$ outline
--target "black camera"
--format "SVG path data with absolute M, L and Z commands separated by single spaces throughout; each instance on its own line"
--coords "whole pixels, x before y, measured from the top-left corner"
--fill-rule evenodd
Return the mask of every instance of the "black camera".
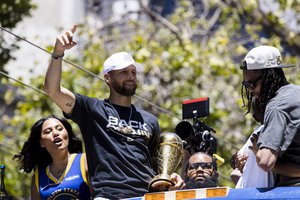
M 210 154 L 211 155 L 215 154 L 217 150 L 217 140 L 211 134 L 211 132 L 215 133 L 216 131 L 210 127 L 201 120 L 199 118 L 203 117 L 207 117 L 209 114 L 209 97 L 200 98 L 196 99 L 183 101 L 182 106 L 182 115 L 183 121 L 178 124 L 175 129 L 176 134 L 180 136 L 184 143 L 184 148 L 191 153 L 202 151 Z M 187 119 L 193 119 L 193 126 L 189 121 L 188 123 Z

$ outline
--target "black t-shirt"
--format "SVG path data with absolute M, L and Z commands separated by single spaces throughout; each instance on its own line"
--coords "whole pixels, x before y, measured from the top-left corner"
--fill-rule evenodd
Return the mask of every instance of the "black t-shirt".
M 132 105 L 131 107 L 113 106 L 106 100 L 101 100 L 84 96 L 79 94 L 75 94 L 76 98 L 76 102 L 71 115 L 69 117 L 79 125 L 84 140 L 88 164 L 89 173 L 94 191 L 93 197 L 103 197 L 111 199 L 116 199 L 143 196 L 148 190 L 148 183 L 156 174 L 153 168 L 152 157 L 154 149 L 158 142 L 160 130 L 157 119 L 151 114 Z

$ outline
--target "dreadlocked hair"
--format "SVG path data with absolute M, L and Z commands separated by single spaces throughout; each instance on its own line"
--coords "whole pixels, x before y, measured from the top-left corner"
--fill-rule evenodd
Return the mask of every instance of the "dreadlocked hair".
M 250 92 L 248 92 L 250 91 L 246 89 L 245 86 L 242 85 L 241 89 L 241 93 L 243 105 L 242 107 L 247 107 L 247 112 L 245 114 L 246 116 L 249 112 L 250 113 L 252 104 L 251 101 L 252 103 L 253 95 L 252 96 Z M 247 101 L 246 103 L 245 99 L 246 97 Z M 247 106 L 246 104 L 247 102 Z
M 274 68 L 270 69 L 262 69 L 263 73 L 262 81 L 262 85 L 259 97 L 256 101 L 256 106 L 261 110 L 265 110 L 268 101 L 274 97 L 278 89 L 283 86 L 289 84 L 286 78 L 282 69 L 283 68 Z M 245 115 L 249 113 L 251 111 L 252 105 L 253 95 L 249 92 L 250 91 L 243 86 L 242 86 L 241 90 L 241 94 L 243 103 L 243 107 L 247 107 L 247 111 Z M 244 100 L 247 99 L 247 102 Z

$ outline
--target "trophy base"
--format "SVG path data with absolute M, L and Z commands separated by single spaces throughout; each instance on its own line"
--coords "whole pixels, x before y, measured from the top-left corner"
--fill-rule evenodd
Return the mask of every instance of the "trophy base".
M 175 185 L 172 181 L 168 180 L 170 179 L 170 176 L 168 175 L 161 174 L 156 176 L 155 176 L 151 181 L 148 188 L 149 190 L 149 192 L 154 192 L 167 191 L 171 185 L 172 186 Z

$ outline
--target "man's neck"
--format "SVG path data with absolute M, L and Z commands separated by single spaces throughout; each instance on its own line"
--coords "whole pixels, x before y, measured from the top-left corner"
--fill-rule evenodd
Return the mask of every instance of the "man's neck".
M 131 105 L 131 97 L 124 96 L 120 95 L 110 95 L 108 100 L 109 102 L 109 103 L 122 106 L 126 107 L 130 107 Z

